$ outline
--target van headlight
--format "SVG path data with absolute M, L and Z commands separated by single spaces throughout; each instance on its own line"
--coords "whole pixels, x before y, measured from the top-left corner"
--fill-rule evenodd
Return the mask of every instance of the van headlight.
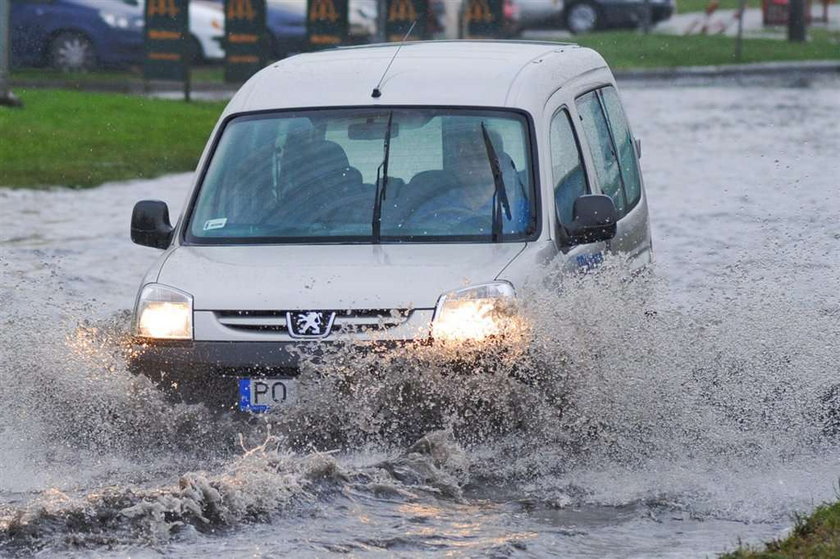
M 505 334 L 516 322 L 515 301 L 515 292 L 513 286 L 506 282 L 493 282 L 460 289 L 444 294 L 438 301 L 432 325 L 432 336 L 438 340 L 467 340 L 478 341 Z
M 137 336 L 160 339 L 192 339 L 193 335 L 193 301 L 192 296 L 176 289 L 158 284 L 147 284 L 142 290 L 138 300 L 135 315 L 135 332 Z

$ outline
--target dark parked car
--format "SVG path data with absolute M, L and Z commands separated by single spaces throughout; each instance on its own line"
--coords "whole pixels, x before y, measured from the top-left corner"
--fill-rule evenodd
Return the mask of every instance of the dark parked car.
M 32 65 L 39 66 L 47 65 L 67 71 L 85 70 L 100 66 L 116 66 L 140 63 L 143 57 L 143 18 L 142 9 L 119 0 L 11 0 L 11 63 L 16 66 Z
M 617 28 L 637 28 L 642 22 L 645 6 L 642 0 L 517 0 L 520 13 L 520 21 L 522 29 L 538 29 L 562 26 L 574 33 L 587 33 L 598 29 Z M 651 24 L 670 18 L 674 10 L 674 0 L 650 0 Z
M 267 0 L 266 6 L 267 10 L 266 21 L 270 36 L 272 56 L 279 59 L 298 52 L 305 50 L 307 42 L 306 17 L 305 7 L 307 3 L 300 0 Z
M 644 16 L 645 3 L 641 0 L 571 0 L 566 2 L 564 9 L 564 18 L 567 29 L 574 33 L 584 33 L 599 29 L 614 28 L 634 28 L 639 27 Z M 674 10 L 674 0 L 650 0 L 649 4 L 651 24 L 670 18 Z

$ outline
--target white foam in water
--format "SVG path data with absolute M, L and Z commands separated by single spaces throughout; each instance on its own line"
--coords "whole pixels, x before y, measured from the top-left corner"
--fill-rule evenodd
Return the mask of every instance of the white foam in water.
M 428 347 L 378 358 L 357 358 L 304 372 L 300 406 L 285 416 L 270 416 L 250 424 L 212 417 L 199 407 L 168 406 L 150 384 L 125 372 L 120 350 L 137 282 L 157 252 L 129 244 L 127 232 L 130 208 L 138 198 L 165 198 L 175 214 L 190 177 L 183 175 L 83 191 L 0 191 L 0 552 L 94 555 L 270 555 L 321 556 L 331 553 L 413 554 L 426 551 L 477 554 L 556 553 L 579 556 L 703 556 L 783 534 L 795 513 L 832 499 L 840 472 L 835 434 L 826 431 L 824 395 L 837 379 L 838 279 L 840 131 L 828 125 L 840 109 L 834 82 L 810 88 L 645 88 L 624 91 L 628 112 L 642 141 L 656 256 L 654 271 L 629 281 L 620 259 L 609 259 L 598 275 L 564 279 L 562 287 L 533 286 L 522 310 L 532 324 L 532 343 L 524 355 L 489 354 L 456 368 Z

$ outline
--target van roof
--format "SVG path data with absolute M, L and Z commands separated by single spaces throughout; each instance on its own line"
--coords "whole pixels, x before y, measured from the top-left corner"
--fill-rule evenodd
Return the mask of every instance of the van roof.
M 393 43 L 340 48 L 294 56 L 271 65 L 252 77 L 231 103 L 227 112 L 234 112 L 286 108 L 381 105 L 417 105 L 527 107 L 535 103 L 543 104 L 545 99 L 571 78 L 606 67 L 604 60 L 595 51 L 572 44 L 529 41 L 461 41 L 405 42 L 380 86 L 382 96 L 374 99 L 371 95 L 400 44 Z

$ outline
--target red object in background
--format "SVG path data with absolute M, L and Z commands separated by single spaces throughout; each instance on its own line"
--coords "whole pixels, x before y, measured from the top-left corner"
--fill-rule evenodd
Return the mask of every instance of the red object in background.
M 762 5 L 763 25 L 787 25 L 789 12 L 789 0 L 762 0 Z M 811 13 L 812 0 L 806 0 L 806 25 L 810 24 L 812 20 Z
M 518 5 L 512 0 L 504 0 L 503 9 L 504 17 L 505 21 L 509 22 L 518 23 L 520 16 L 520 9 Z

